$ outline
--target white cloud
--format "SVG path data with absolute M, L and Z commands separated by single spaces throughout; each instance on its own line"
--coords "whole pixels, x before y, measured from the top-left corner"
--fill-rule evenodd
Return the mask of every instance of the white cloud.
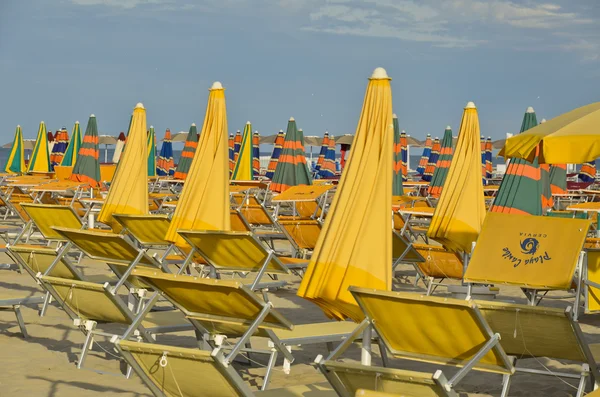
M 155 4 L 168 4 L 173 2 L 169 0 L 71 0 L 71 2 L 77 5 L 88 6 L 92 6 L 99 5 L 118 8 L 127 9 L 131 9 L 136 7 L 140 5 Z

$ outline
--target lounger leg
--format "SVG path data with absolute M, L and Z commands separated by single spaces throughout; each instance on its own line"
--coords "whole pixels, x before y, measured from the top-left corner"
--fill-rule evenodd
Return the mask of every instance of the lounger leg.
M 582 367 L 581 376 L 577 392 L 576 397 L 583 397 L 585 393 L 586 383 L 587 385 L 587 379 L 589 375 L 589 367 L 587 364 L 583 364 Z
M 51 303 L 51 300 L 52 298 L 49 292 L 46 292 L 44 299 L 44 301 L 41 309 L 39 313 L 39 317 L 43 317 L 45 314 L 49 304 Z
M 93 329 L 95 328 L 95 324 L 94 322 L 91 326 L 92 329 L 87 331 L 86 339 L 85 340 L 80 357 L 78 361 L 77 368 L 80 369 L 83 367 L 88 350 L 91 349 L 93 341 Z
M 263 380 L 263 386 L 262 384 L 261 390 L 266 390 L 270 381 L 270 380 L 274 366 L 275 366 L 278 353 L 276 349 L 273 349 L 269 359 L 267 370 L 265 376 Z
M 14 305 L 13 308 L 16 318 L 22 334 L 25 339 L 29 338 L 28 337 L 28 334 L 26 328 L 20 309 L 20 305 Z
M 362 340 L 361 357 L 361 364 L 369 366 L 371 365 L 372 351 L 371 347 L 372 331 L 372 327 L 369 325 L 363 332 Z
M 428 277 L 427 286 L 427 291 L 426 295 L 429 296 L 432 294 L 434 285 L 434 278 L 432 277 Z

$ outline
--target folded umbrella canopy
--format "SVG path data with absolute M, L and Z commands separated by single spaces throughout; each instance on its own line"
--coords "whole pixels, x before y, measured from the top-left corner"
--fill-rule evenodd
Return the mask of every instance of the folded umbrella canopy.
M 426 167 L 421 179 L 424 181 L 429 182 L 431 181 L 435 170 L 437 166 L 437 162 L 440 154 L 441 149 L 441 145 L 440 141 L 437 136 L 433 141 L 431 152 L 429 156 Z
M 180 160 L 175 171 L 174 175 L 174 179 L 185 180 L 187 176 L 189 169 L 197 147 L 198 143 L 198 136 L 195 122 L 191 124 L 180 158 Z
M 369 81 L 362 110 L 353 144 L 353 153 L 346 166 L 307 269 L 298 290 L 298 295 L 317 303 L 328 316 L 339 320 L 350 318 L 355 321 L 360 321 L 364 315 L 348 290 L 349 285 L 373 289 L 390 290 L 392 278 L 392 242 L 390 209 L 392 204 L 392 175 L 393 141 L 392 98 L 390 80 L 384 69 L 377 67 Z
M 404 182 L 408 180 L 407 175 L 408 177 L 408 151 L 407 134 L 403 129 L 400 134 L 401 157 L 402 163 L 401 161 L 402 181 Z
M 24 144 L 21 126 L 17 125 L 13 142 L 7 163 L 5 167 L 5 172 L 10 173 L 16 173 L 20 174 L 25 172 Z
M 65 152 L 64 156 L 60 165 L 70 167 L 75 165 L 78 155 L 80 149 L 82 144 L 82 137 L 80 129 L 80 125 L 77 120 L 74 125 L 70 139 Z
M 550 166 L 550 172 L 549 176 L 550 182 L 550 189 L 552 194 L 567 194 L 566 169 L 566 164 L 555 164 Z
M 277 135 L 275 139 L 274 146 L 268 168 L 266 174 L 266 178 L 272 179 L 274 174 L 277 167 L 278 161 L 282 151 L 285 138 L 285 134 L 284 134 L 283 130 L 280 130 Z
M 317 172 L 319 171 L 325 159 L 325 156 L 328 150 L 329 144 L 329 133 L 326 131 L 324 134 L 320 150 L 318 159 L 314 171 Z
M 148 167 L 147 171 L 150 178 L 156 176 L 156 140 L 154 127 L 150 125 L 150 128 L 147 134 L 147 157 Z
M 56 134 L 55 141 L 51 154 L 50 160 L 53 167 L 61 164 L 65 154 L 69 140 L 68 132 L 64 126 L 62 129 L 58 130 Z
M 239 149 L 235 157 L 235 166 L 230 180 L 248 181 L 253 180 L 253 167 L 252 126 L 249 120 L 244 127 L 244 131 L 241 137 L 241 141 Z
M 482 166 L 481 170 L 482 172 L 482 179 L 484 186 L 486 183 L 486 158 L 485 151 L 486 143 L 485 139 L 482 135 L 480 138 L 481 150 L 481 162 Z
M 416 171 L 418 175 L 424 175 L 428 162 L 432 147 L 432 142 L 431 135 L 427 134 L 426 140 L 425 142 L 425 146 Z
M 544 188 L 544 184 L 548 185 L 548 175 L 543 176 L 543 173 L 548 173 L 540 165 L 536 156 L 531 163 L 524 159 L 514 158 L 510 159 L 507 169 L 490 209 L 491 212 L 497 212 L 541 216 L 545 211 Z M 529 107 L 524 115 L 521 128 L 521 134 L 537 125 L 537 119 L 533 108 Z
M 402 142 L 397 116 L 393 113 L 393 134 L 394 138 L 393 145 L 393 169 L 392 176 L 393 180 L 392 195 L 395 196 L 400 196 L 404 195 L 402 181 L 403 183 L 403 163 Z
M 322 178 L 331 178 L 335 177 L 336 168 L 335 159 L 335 140 L 333 136 L 329 136 L 328 139 L 328 149 L 326 152 L 324 160 L 318 174 Z
M 79 150 L 78 156 L 71 175 L 70 180 L 87 183 L 93 187 L 99 187 L 101 180 L 100 174 L 99 151 L 99 140 L 96 116 L 93 113 L 89 118 L 82 144 Z
M 173 176 L 175 169 L 174 164 L 173 153 L 170 129 L 167 128 L 165 134 L 159 155 L 156 167 L 156 171 L 157 175 L 162 176 Z
M 260 176 L 260 134 L 256 130 L 253 135 L 252 142 L 252 162 L 253 176 Z
M 120 132 L 115 145 L 115 149 L 113 154 L 112 163 L 116 165 L 119 161 L 126 143 L 126 137 L 124 133 L 125 132 Z
M 449 125 L 445 130 L 441 145 L 440 152 L 435 169 L 433 173 L 428 191 L 430 196 L 436 197 L 440 196 L 444 187 L 450 165 L 451 165 L 453 157 L 452 136 L 452 131 Z M 478 139 L 478 147 L 480 147 L 479 138 Z M 480 174 L 481 172 L 481 162 L 480 164 Z
M 237 157 L 237 156 L 239 153 L 242 142 L 242 134 L 240 130 L 237 130 L 235 135 L 234 138 L 234 161 L 236 161 Z
M 35 172 L 47 173 L 52 171 L 52 167 L 50 163 L 50 159 L 48 147 L 48 143 L 45 123 L 41 120 L 39 127 L 36 142 L 29 162 L 27 171 L 28 173 Z
M 492 144 L 491 137 L 488 137 L 485 142 L 485 175 L 486 181 L 488 181 L 492 178 L 493 174 L 492 150 Z
M 593 182 L 595 181 L 596 173 L 596 164 L 595 160 L 593 161 L 583 163 L 579 173 L 578 175 L 578 179 L 583 182 Z
M 293 186 L 304 185 L 312 185 L 312 179 L 307 166 L 302 132 L 297 129 L 296 122 L 292 116 L 289 120 L 282 150 L 275 172 L 272 179 L 271 190 L 275 192 L 282 192 Z
M 234 143 L 234 139 L 233 134 L 229 134 L 228 144 L 228 148 L 229 152 L 228 151 L 229 157 L 229 167 L 230 177 L 235 165 L 235 158 Z
M 178 204 L 173 215 L 166 239 L 181 247 L 186 247 L 186 243 L 176 231 L 181 229 L 190 230 L 213 230 L 230 231 L 230 223 L 229 169 L 228 164 L 228 133 L 226 103 L 224 89 L 220 82 L 215 82 L 209 92 L 208 102 L 201 137 L 198 148 L 191 164 L 188 177 L 179 198 Z
M 112 214 L 148 214 L 148 143 L 146 119 L 146 111 L 142 103 L 138 103 L 134 109 L 127 137 L 127 143 L 118 164 L 104 204 L 98 217 L 99 221 L 111 226 L 115 232 L 121 231 L 121 227 L 118 222 L 114 220 Z
M 486 212 L 481 174 L 481 154 L 479 121 L 476 108 L 473 102 L 469 102 L 464 110 L 459 132 L 455 153 L 447 173 L 447 177 L 427 233 L 427 236 L 443 244 L 446 248 L 455 252 L 470 252 L 473 243 L 477 238 L 484 220 Z

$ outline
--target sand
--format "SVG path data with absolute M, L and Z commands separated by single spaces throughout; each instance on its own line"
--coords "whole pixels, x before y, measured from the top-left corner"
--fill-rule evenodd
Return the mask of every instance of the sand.
M 110 343 L 100 339 L 88 357 L 84 369 L 78 370 L 75 364 L 85 337 L 63 311 L 55 306 L 51 306 L 44 317 L 38 317 L 37 308 L 23 308 L 23 314 L 30 337 L 23 340 L 12 312 L 0 312 L 0 349 L 2 360 L 0 368 L 0 396 L 97 396 L 101 395 L 140 396 L 150 396 L 150 393 L 135 375 L 128 379 L 121 375 L 122 363 L 115 355 Z M 324 377 L 310 364 L 318 354 L 327 355 L 325 345 L 313 345 L 293 350 L 296 358 L 290 376 L 283 373 L 280 366 L 274 373 L 270 388 L 325 381 Z M 299 298 L 295 294 L 299 281 L 297 277 L 289 276 L 290 287 L 274 292 L 270 297 L 276 308 L 296 324 L 327 320 L 318 307 L 309 302 Z M 517 374 L 512 381 L 510 396 L 551 396 L 560 397 L 574 395 L 576 382 L 572 380 L 570 385 L 563 380 L 554 377 L 525 374 Z M 462 395 L 475 396 L 498 396 L 501 389 L 501 376 L 473 371 L 455 387 Z M 13 270 L 0 270 L 0 297 L 32 296 L 41 295 L 41 290 L 27 273 L 20 274 Z M 249 384 L 257 387 L 262 384 L 263 366 L 239 364 L 237 368 L 242 376 Z M 582 316 L 580 323 L 589 342 L 600 342 L 600 321 L 593 316 Z M 192 331 L 159 336 L 158 342 L 189 347 L 196 346 Z M 412 284 L 415 274 L 408 266 L 400 269 L 395 288 L 402 290 L 424 292 L 422 285 L 415 288 Z M 423 371 L 433 371 L 440 366 L 403 361 L 392 361 L 392 366 Z M 501 287 L 500 299 L 524 303 L 522 293 L 516 288 Z M 568 368 L 576 371 L 578 366 L 540 358 L 540 363 L 550 369 L 557 370 Z M 100 265 L 84 261 L 86 274 L 106 271 Z M 569 305 L 569 300 L 546 300 L 543 304 L 564 308 Z M 353 348 L 343 356 L 349 360 L 358 360 L 360 356 L 359 348 Z M 542 368 L 534 359 L 520 361 L 520 365 Z M 5 254 L 1 254 L 0 263 L 12 262 Z M 442 368 L 448 378 L 455 370 L 448 368 Z M 375 353 L 374 364 L 380 363 L 379 357 Z M 438 295 L 445 295 L 443 288 Z

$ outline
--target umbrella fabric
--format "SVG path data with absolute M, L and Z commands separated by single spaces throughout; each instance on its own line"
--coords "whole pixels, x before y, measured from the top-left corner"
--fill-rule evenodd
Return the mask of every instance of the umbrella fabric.
M 540 163 L 555 164 L 580 164 L 600 157 L 600 131 L 598 127 L 600 123 L 600 101 L 573 110 L 554 118 L 531 129 L 525 134 L 518 134 L 508 139 L 500 154 L 506 158 L 518 157 L 527 159 L 531 162 L 535 155 L 537 146 L 541 143 L 539 158 Z
M 7 163 L 5 167 L 5 172 L 10 173 L 21 173 L 25 172 L 24 145 L 22 130 L 20 124 L 16 128 L 15 134 L 9 157 Z
M 348 290 L 349 285 L 373 289 L 390 290 L 392 278 L 392 241 L 390 208 L 392 204 L 392 174 L 393 142 L 392 97 L 389 79 L 383 69 L 377 68 L 369 82 L 353 145 L 352 155 L 342 176 L 322 230 L 318 238 L 314 252 L 298 290 L 298 295 L 317 303 L 328 316 L 340 320 L 349 318 L 359 322 L 364 316 Z
M 51 154 L 53 150 L 53 147 L 55 143 L 55 138 L 51 130 L 47 132 L 48 146 L 48 152 Z
M 188 177 L 181 193 L 166 236 L 167 240 L 173 242 L 180 247 L 187 247 L 186 242 L 178 235 L 177 230 L 219 230 L 226 231 L 230 230 L 229 170 L 228 161 L 228 132 L 225 93 L 220 83 L 215 82 L 209 92 L 208 102 L 201 136 L 198 148 L 191 164 Z
M 268 168 L 265 176 L 269 179 L 272 179 L 276 169 L 280 155 L 282 151 L 285 138 L 284 131 L 280 130 L 275 139 L 274 146 Z
M 486 181 L 491 179 L 493 174 L 492 150 L 492 144 L 491 137 L 488 137 L 486 141 L 485 142 L 485 175 Z
M 403 163 L 402 140 L 398 120 L 395 114 L 393 116 L 393 169 L 392 176 L 393 180 L 392 185 L 392 196 L 399 196 L 404 195 L 402 181 L 403 183 Z
M 432 142 L 431 135 L 427 134 L 426 140 L 425 142 L 425 146 L 421 157 L 416 171 L 418 175 L 423 175 L 427 166 L 432 147 Z
M 404 182 L 408 180 L 407 176 L 408 174 L 408 154 L 407 135 L 405 131 L 403 130 L 400 135 L 401 157 L 402 163 L 401 161 L 402 181 Z
M 484 220 L 486 211 L 481 174 L 481 159 L 480 130 L 477 109 L 473 103 L 469 102 L 465 107 L 459 131 L 457 144 L 455 153 L 447 173 L 447 177 L 428 230 L 427 236 L 443 244 L 446 248 L 455 252 L 470 252 L 473 243 L 477 238 Z
M 235 158 L 236 162 L 233 172 L 231 176 L 231 180 L 239 180 L 248 181 L 253 180 L 253 153 L 252 140 L 253 142 L 252 127 L 250 121 L 248 121 L 245 126 L 239 150 Z
M 333 136 L 329 136 L 328 139 L 328 149 L 325 155 L 324 160 L 318 174 L 322 178 L 331 178 L 335 177 L 336 168 L 335 159 L 335 140 Z
M 485 148 L 485 139 L 482 135 L 480 138 L 481 150 L 481 160 L 482 166 L 481 171 L 482 169 L 482 180 L 484 185 L 486 185 L 486 167 Z
M 50 160 L 53 167 L 61 164 L 65 154 L 69 140 L 68 131 L 64 127 L 58 131 L 57 131 L 54 145 L 52 149 Z
M 89 184 L 93 187 L 98 187 L 101 181 L 100 172 L 99 154 L 98 133 L 97 122 L 96 117 L 92 114 L 89 118 L 82 144 L 79 150 L 77 161 L 75 164 L 72 174 L 70 178 L 74 181 L 85 182 Z
M 567 194 L 566 173 L 566 164 L 555 164 L 550 167 L 550 172 L 549 176 L 550 182 L 550 189 L 552 194 Z
M 126 138 L 124 132 L 120 132 L 119 136 L 118 137 L 117 142 L 115 145 L 115 149 L 113 154 L 112 163 L 116 165 L 119 161 L 126 143 Z
M 63 166 L 75 166 L 76 162 L 78 156 L 79 150 L 82 144 L 82 137 L 80 129 L 80 125 L 78 121 L 76 121 L 68 144 L 62 161 L 60 165 Z
M 582 164 L 582 166 L 578 175 L 578 179 L 583 182 L 591 182 L 595 181 L 596 171 L 596 165 L 595 161 L 589 161 L 591 162 L 586 162 Z
M 160 176 L 173 176 L 175 169 L 173 155 L 172 143 L 171 138 L 172 140 L 170 129 L 167 128 L 165 134 L 161 148 L 156 166 L 156 174 Z
M 537 157 L 535 157 L 533 162 L 531 163 L 523 159 L 514 158 L 510 159 L 507 169 L 490 209 L 491 212 L 497 212 L 528 215 L 536 215 L 541 216 L 545 212 L 544 189 L 544 183 L 548 184 L 548 178 L 542 178 L 542 167 L 540 167 Z M 537 119 L 533 108 L 528 108 L 523 119 L 521 129 L 521 133 L 537 125 Z
M 148 206 L 148 137 L 146 119 L 146 111 L 142 103 L 138 103 L 134 109 L 127 137 L 127 143 L 118 164 L 104 204 L 98 217 L 99 221 L 111 226 L 115 232 L 120 231 L 122 227 L 113 219 L 112 214 L 139 214 L 144 215 L 149 213 Z
M 260 176 L 260 135 L 256 130 L 253 135 L 252 142 L 252 160 L 253 176 Z
M 150 128 L 147 134 L 147 160 L 148 164 L 147 168 L 148 176 L 152 177 L 156 176 L 156 139 L 154 127 L 150 125 Z
M 317 163 L 315 167 L 315 172 L 319 171 L 325 159 L 325 156 L 328 150 L 329 144 L 329 133 L 325 131 L 322 142 Z
M 190 127 L 179 162 L 175 171 L 174 175 L 174 179 L 186 180 L 187 175 L 198 144 L 198 137 L 196 125 L 194 122 Z
M 45 123 L 42 121 L 39 127 L 36 141 L 31 157 L 28 167 L 27 172 L 40 172 L 47 173 L 52 171 L 52 167 L 50 161 L 47 136 Z
M 340 144 L 340 165 L 342 170 L 344 169 L 346 162 L 346 154 L 349 149 L 350 151 L 351 144 Z
M 433 141 L 431 152 L 428 159 L 426 167 L 421 179 L 426 182 L 430 182 L 436 168 L 441 148 L 441 144 L 439 139 L 437 136 Z
M 282 192 L 293 186 L 302 185 L 311 185 L 313 182 L 306 163 L 306 158 L 303 141 L 304 141 L 302 132 L 298 130 L 293 116 L 288 122 L 288 124 L 282 151 L 278 161 L 276 169 L 272 179 L 271 190 L 275 192 Z
M 242 134 L 240 130 L 237 130 L 234 139 L 234 161 L 237 162 L 237 157 L 239 153 L 241 147 L 242 141 Z
M 439 197 L 444 187 L 448 172 L 452 162 L 453 157 L 452 134 L 451 128 L 447 126 L 441 143 L 440 154 L 435 169 L 432 176 L 429 188 L 429 195 L 435 197 Z M 479 142 L 478 145 L 480 147 Z
M 233 134 L 229 134 L 228 144 L 229 156 L 229 169 L 230 177 L 235 165 L 235 158 L 234 143 L 234 139 Z

